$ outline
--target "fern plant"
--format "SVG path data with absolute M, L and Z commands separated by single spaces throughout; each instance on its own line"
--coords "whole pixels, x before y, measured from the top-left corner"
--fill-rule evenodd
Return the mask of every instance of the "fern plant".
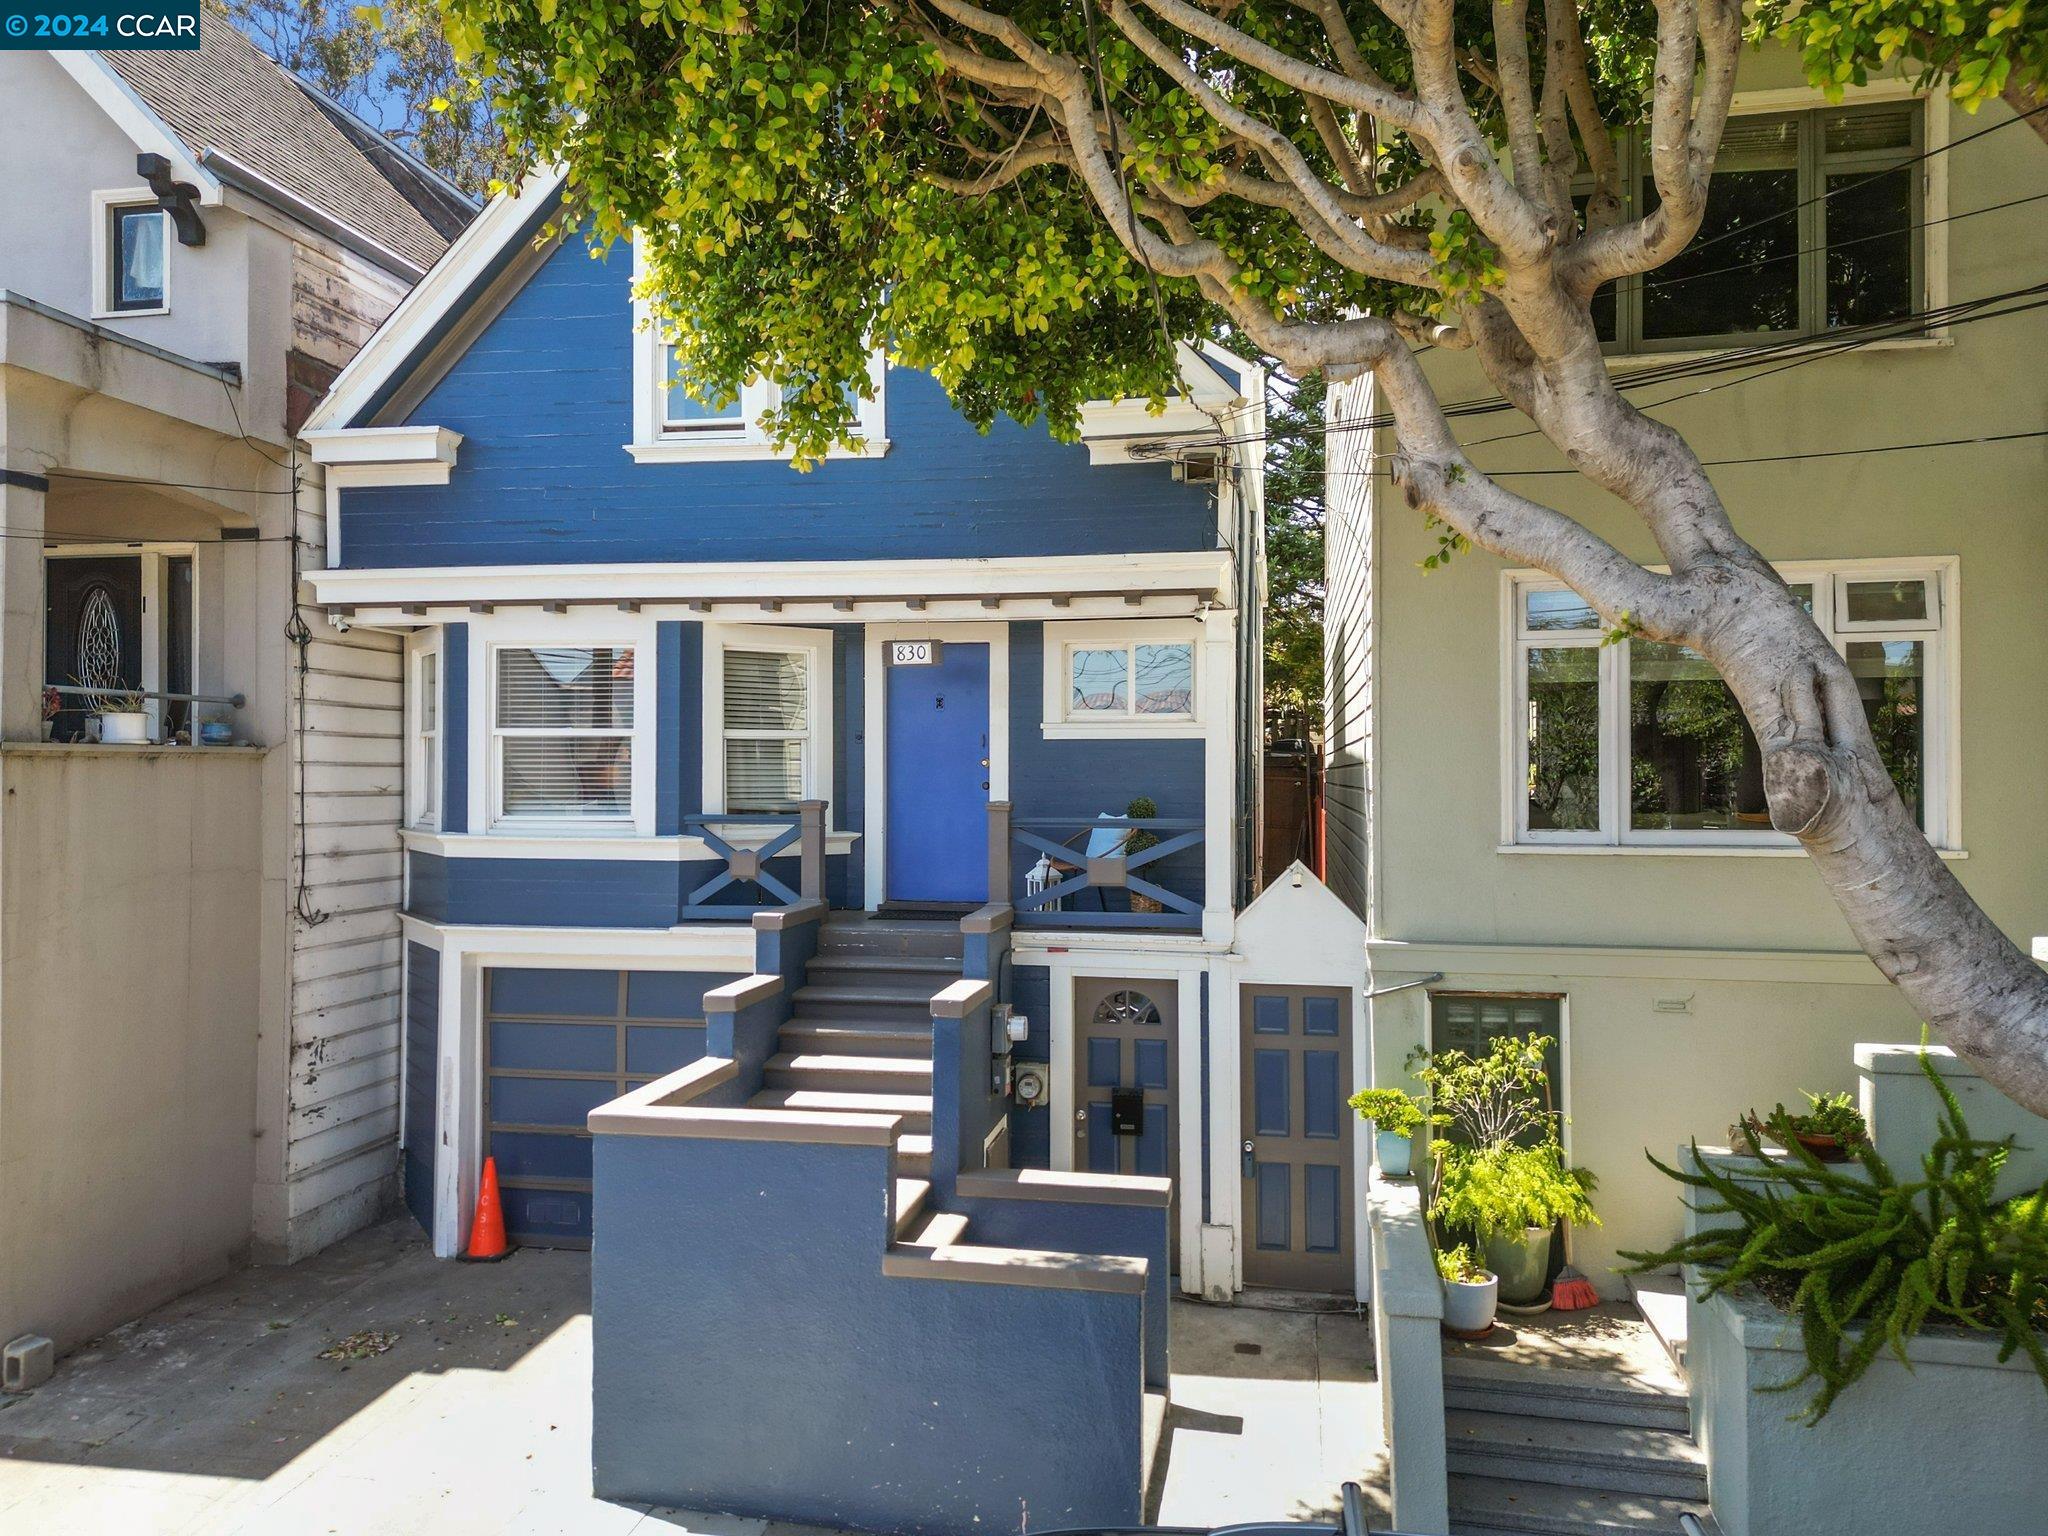
M 1432 1215 L 1445 1230 L 1472 1233 L 1482 1243 L 1503 1235 L 1517 1235 L 1530 1228 L 1548 1229 L 1561 1219 L 1582 1226 L 1599 1224 L 1588 1197 L 1595 1183 L 1589 1171 L 1567 1167 L 1555 1141 L 1533 1146 L 1504 1142 L 1477 1149 L 1439 1142 L 1440 1180 Z
M 1798 1316 L 1806 1362 L 1798 1375 L 1760 1390 L 1790 1392 L 1814 1382 L 1814 1391 L 1798 1417 L 1816 1424 L 1888 1345 L 1910 1370 L 1906 1343 L 1932 1320 L 1999 1335 L 2001 1363 L 2023 1352 L 2048 1387 L 2048 1189 L 2000 1203 L 1993 1191 L 2014 1143 L 1972 1138 L 1958 1101 L 1923 1053 L 1921 1067 L 1941 1101 L 1938 1134 L 1917 1180 L 1901 1180 L 1867 1141 L 1854 1148 L 1863 1176 L 1819 1160 L 1791 1135 L 1790 1117 L 1780 1106 L 1764 1129 L 1785 1144 L 1789 1158 L 1761 1176 L 1714 1167 L 1694 1153 L 1695 1173 L 1649 1160 L 1668 1176 L 1705 1197 L 1693 1210 L 1733 1220 L 1702 1229 L 1660 1253 L 1623 1252 L 1634 1274 L 1682 1263 L 1708 1271 L 1699 1299 L 1751 1284 Z M 1743 1127 L 1751 1156 L 1765 1155 L 1755 1129 Z

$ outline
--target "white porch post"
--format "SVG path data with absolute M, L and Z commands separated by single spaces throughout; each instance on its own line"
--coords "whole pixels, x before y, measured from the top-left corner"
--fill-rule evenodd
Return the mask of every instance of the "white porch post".
M 1203 717 L 1208 723 L 1204 738 L 1204 883 L 1203 938 L 1211 942 L 1228 942 L 1232 927 L 1235 755 L 1238 725 L 1235 656 L 1236 611 L 1213 609 L 1202 614 L 1202 665 Z

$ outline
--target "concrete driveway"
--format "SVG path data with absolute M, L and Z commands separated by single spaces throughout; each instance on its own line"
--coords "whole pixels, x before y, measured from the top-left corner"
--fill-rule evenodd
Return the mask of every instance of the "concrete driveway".
M 0 1528 L 13 1536 L 313 1536 L 622 1535 L 687 1530 L 714 1536 L 801 1536 L 802 1527 L 601 1501 L 590 1494 L 588 1261 L 582 1253 L 528 1250 L 490 1267 L 434 1262 L 406 1220 L 380 1225 L 293 1269 L 251 1269 L 179 1300 L 70 1356 L 47 1387 L 0 1403 Z M 1381 1479 L 1382 1440 L 1365 1327 L 1355 1317 L 1178 1304 L 1173 1319 L 1174 1380 L 1164 1476 L 1155 1483 L 1162 1523 L 1188 1524 L 1332 1513 L 1344 1478 Z

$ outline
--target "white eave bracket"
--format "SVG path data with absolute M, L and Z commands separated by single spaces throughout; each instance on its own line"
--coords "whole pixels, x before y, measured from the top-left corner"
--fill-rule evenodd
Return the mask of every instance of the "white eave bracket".
M 312 460 L 323 468 L 327 558 L 330 567 L 339 563 L 341 542 L 340 501 L 342 490 L 372 486 L 448 485 L 464 434 L 431 424 L 403 426 L 302 430 L 300 436 L 308 446 Z

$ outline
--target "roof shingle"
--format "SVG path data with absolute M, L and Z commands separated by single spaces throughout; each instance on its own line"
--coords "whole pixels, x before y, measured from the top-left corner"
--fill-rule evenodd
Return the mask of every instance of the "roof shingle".
M 361 234 L 422 270 L 430 266 L 477 210 L 475 204 L 419 167 L 391 143 L 319 95 L 264 54 L 222 17 L 207 15 L 198 51 L 106 50 L 101 56 L 198 159 L 210 149 Z

